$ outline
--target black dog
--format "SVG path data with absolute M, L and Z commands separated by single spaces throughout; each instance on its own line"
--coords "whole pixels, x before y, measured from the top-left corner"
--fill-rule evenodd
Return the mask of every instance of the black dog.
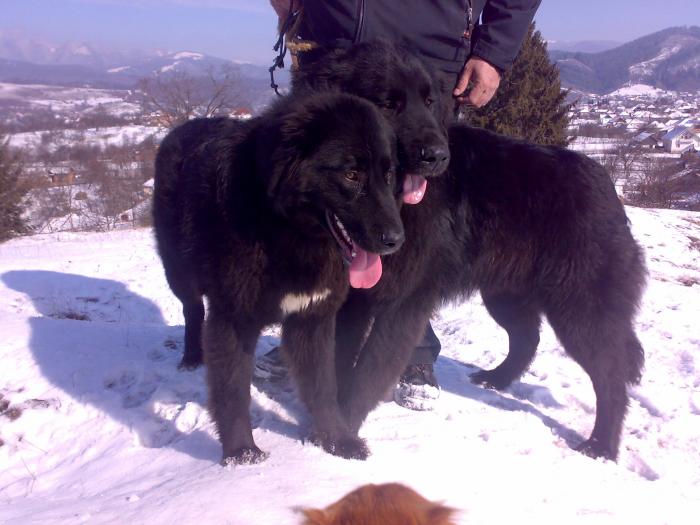
M 382 39 L 356 44 L 346 49 L 318 49 L 300 54 L 302 66 L 293 76 L 292 95 L 327 90 L 354 94 L 373 102 L 392 125 L 398 138 L 399 171 L 406 184 L 404 201 L 413 204 L 419 202 L 425 192 L 426 184 L 425 178 L 442 174 L 450 161 L 446 130 L 454 105 L 446 78 L 434 71 L 411 51 Z
M 454 125 L 449 129 L 451 157 L 448 173 L 434 181 L 420 205 L 403 207 L 402 216 L 407 239 L 401 251 L 384 259 L 384 277 L 372 290 L 352 292 L 339 315 L 337 326 L 337 367 L 341 407 L 352 429 L 356 431 L 384 392 L 395 383 L 433 310 L 443 301 L 460 300 L 479 290 L 490 315 L 509 333 L 509 356 L 495 369 L 474 374 L 473 381 L 503 390 L 526 370 L 534 356 L 539 340 L 540 317 L 544 313 L 568 354 L 578 362 L 590 376 L 597 398 L 596 422 L 591 436 L 578 449 L 589 455 L 616 459 L 628 397 L 625 384 L 639 382 L 644 356 L 631 324 L 645 281 L 644 259 L 628 228 L 626 216 L 605 169 L 587 157 L 561 148 L 536 146 L 463 125 Z M 371 318 L 375 317 L 372 329 L 362 347 Z
M 382 274 L 379 256 L 395 251 L 402 244 L 404 235 L 398 209 L 402 188 L 395 174 L 396 136 L 373 104 L 352 95 L 322 94 L 300 99 L 285 99 L 266 114 L 245 124 L 226 119 L 194 120 L 174 130 L 163 141 L 156 160 L 154 215 L 156 238 L 169 285 L 182 304 L 186 323 L 186 366 L 191 358 L 197 359 L 204 310 L 202 298 L 205 294 L 209 305 L 204 337 L 204 349 L 211 410 L 223 447 L 224 462 L 256 462 L 266 457 L 253 441 L 249 414 L 250 386 L 255 345 L 262 327 L 282 321 L 283 343 L 298 381 L 300 395 L 313 417 L 315 439 L 329 452 L 346 457 L 364 458 L 368 453 L 364 442 L 351 433 L 339 412 L 334 370 L 334 334 L 336 313 L 346 297 L 349 281 L 352 286 L 373 286 Z
M 292 100 L 319 92 L 350 93 L 372 101 L 391 124 L 398 138 L 399 172 L 396 177 L 403 182 L 404 201 L 412 204 L 419 203 L 426 190 L 427 182 L 425 178 L 441 174 L 446 168 L 449 161 L 449 151 L 447 139 L 447 123 L 450 117 L 449 107 L 443 100 L 450 97 L 441 81 L 433 79 L 436 75 L 411 52 L 384 40 L 357 44 L 347 49 L 319 49 L 303 54 L 304 67 L 293 76 Z M 202 352 L 200 339 L 204 312 L 201 300 L 185 302 L 186 333 L 185 338 L 185 350 L 181 366 L 185 368 L 194 368 L 202 364 Z

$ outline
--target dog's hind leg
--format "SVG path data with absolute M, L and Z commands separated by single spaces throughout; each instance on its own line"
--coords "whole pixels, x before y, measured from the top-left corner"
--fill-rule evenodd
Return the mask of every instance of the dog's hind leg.
M 541 315 L 537 308 L 526 297 L 509 294 L 488 294 L 482 292 L 482 298 L 487 309 L 496 322 L 507 331 L 509 339 L 509 349 L 508 354 L 504 361 L 492 370 L 478 372 L 471 375 L 471 380 L 475 383 L 499 390 L 507 387 L 524 373 L 534 357 L 539 341 L 539 334 Z
M 188 271 L 173 262 L 179 257 L 177 254 L 164 252 L 163 256 L 166 278 L 171 289 L 182 304 L 183 315 L 185 320 L 185 347 L 182 359 L 178 367 L 182 369 L 195 369 L 203 363 L 202 339 L 202 329 L 205 313 L 202 295 L 196 284 L 195 271 Z
M 182 359 L 178 366 L 182 369 L 195 369 L 203 363 L 202 337 L 202 329 L 205 313 L 202 297 L 201 296 L 196 299 L 194 297 L 186 302 L 183 302 L 183 313 L 185 320 L 185 347 Z
M 613 460 L 617 458 L 622 427 L 628 404 L 627 384 L 639 378 L 641 372 L 640 347 L 631 327 L 629 319 L 619 319 L 611 312 L 594 312 L 592 309 L 578 308 L 570 308 L 568 312 L 547 312 L 547 316 L 555 332 L 569 355 L 580 364 L 590 377 L 596 397 L 596 416 L 593 430 L 589 438 L 576 449 L 592 457 L 602 457 Z
M 352 430 L 356 433 L 369 413 L 383 397 L 391 387 L 395 385 L 410 359 L 412 352 L 422 337 L 430 316 L 431 300 L 409 299 L 402 308 L 385 311 L 376 317 L 368 338 L 363 347 L 353 372 L 350 384 L 341 398 L 341 407 Z
M 223 448 L 222 464 L 239 463 L 237 464 L 256 463 L 265 459 L 267 455 L 256 446 L 253 439 L 250 417 L 250 394 L 255 344 L 260 330 L 248 328 L 243 331 L 237 330 L 232 321 L 227 315 L 213 308 L 205 325 L 204 341 L 207 383 L 209 390 L 209 405 Z
M 369 451 L 364 441 L 351 432 L 340 412 L 336 378 L 334 342 L 335 326 L 335 311 L 328 315 L 315 314 L 307 311 L 290 315 L 283 321 L 282 338 L 282 347 L 290 363 L 290 369 L 295 379 L 300 397 L 310 412 L 313 422 L 312 440 L 324 448 L 329 453 L 349 459 L 366 459 L 369 455 Z

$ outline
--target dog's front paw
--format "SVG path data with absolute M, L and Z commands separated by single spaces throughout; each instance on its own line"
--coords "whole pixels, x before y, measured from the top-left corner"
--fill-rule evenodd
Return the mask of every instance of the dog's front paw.
M 184 357 L 178 365 L 178 369 L 182 371 L 189 371 L 194 370 L 203 365 L 203 362 L 201 358 L 188 358 Z
M 269 457 L 269 454 L 254 446 L 255 447 L 242 447 L 235 450 L 229 454 L 225 454 L 221 461 L 222 466 L 250 465 L 260 463 Z
M 311 439 L 312 442 L 320 446 L 328 453 L 347 459 L 365 460 L 370 456 L 370 451 L 364 439 L 354 436 L 332 437 L 322 434 L 315 434 Z
M 609 446 L 594 438 L 589 438 L 574 449 L 585 455 L 595 459 L 598 458 L 604 458 L 612 461 L 616 461 L 617 455 L 615 451 Z

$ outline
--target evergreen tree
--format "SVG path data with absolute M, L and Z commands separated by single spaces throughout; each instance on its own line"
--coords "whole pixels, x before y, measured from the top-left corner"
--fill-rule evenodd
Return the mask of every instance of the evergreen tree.
M 510 136 L 524 139 L 541 144 L 551 144 L 565 146 L 567 142 L 568 111 L 572 105 L 565 102 L 567 91 L 562 91 L 558 68 L 550 62 L 546 43 L 533 23 L 530 28 L 512 68 L 503 75 L 499 88 L 494 98 L 483 109 L 467 108 L 465 114 L 467 120 L 470 124 Z
M 22 201 L 26 192 L 19 182 L 21 167 L 18 156 L 10 151 L 7 141 L 0 134 L 0 243 L 18 235 L 26 233 L 30 230 L 21 215 L 23 211 Z

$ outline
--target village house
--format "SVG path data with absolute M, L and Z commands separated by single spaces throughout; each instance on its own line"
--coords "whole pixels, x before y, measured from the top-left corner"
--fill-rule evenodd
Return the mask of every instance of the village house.
M 244 108 L 237 108 L 230 112 L 230 117 L 235 119 L 242 120 L 247 120 L 252 118 L 252 113 L 250 109 Z
M 635 146 L 644 149 L 656 149 L 662 147 L 662 143 L 660 139 L 657 134 L 649 132 L 642 132 L 634 136 L 630 143 L 631 146 Z
M 662 137 L 663 146 L 666 151 L 672 153 L 681 153 L 691 149 L 700 150 L 700 129 L 689 126 L 676 126 Z
M 142 188 L 143 193 L 147 196 L 151 196 L 153 194 L 154 188 L 154 178 L 149 179 L 143 183 Z
M 47 177 L 51 185 L 56 186 L 66 186 L 73 185 L 76 181 L 76 171 L 72 168 L 58 168 L 54 167 L 47 171 Z

